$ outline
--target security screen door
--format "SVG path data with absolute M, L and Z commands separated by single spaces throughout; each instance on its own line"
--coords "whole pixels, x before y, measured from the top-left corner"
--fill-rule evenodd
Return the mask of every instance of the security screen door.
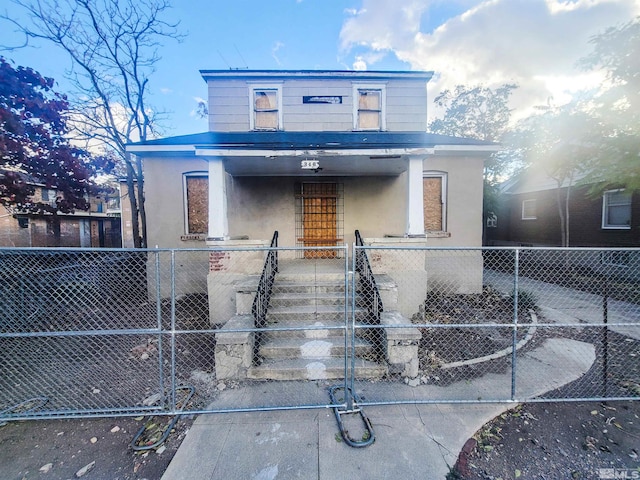
M 341 204 L 340 186 L 335 183 L 302 183 L 300 187 L 301 211 L 301 220 L 299 229 L 298 242 L 307 247 L 335 246 L 344 240 L 339 237 L 338 219 L 340 215 L 339 208 Z M 337 254 L 336 249 L 320 250 L 304 250 L 304 258 L 335 258 Z

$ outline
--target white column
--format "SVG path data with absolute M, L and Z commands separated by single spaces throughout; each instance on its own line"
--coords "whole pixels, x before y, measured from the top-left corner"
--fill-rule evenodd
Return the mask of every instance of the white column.
M 408 160 L 407 179 L 407 216 L 406 235 L 409 237 L 425 237 L 424 224 L 423 186 L 423 158 L 418 156 L 410 156 Z
M 208 159 L 209 171 L 209 175 L 208 182 L 209 186 L 208 209 L 208 240 L 223 240 L 228 239 L 228 225 L 227 210 L 225 172 L 223 160 L 221 157 L 211 157 Z

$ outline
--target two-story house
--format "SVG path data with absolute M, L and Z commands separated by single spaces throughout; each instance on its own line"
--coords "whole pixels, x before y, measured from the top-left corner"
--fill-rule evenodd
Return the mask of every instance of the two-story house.
M 449 292 L 479 292 L 482 286 L 482 252 L 444 251 L 427 256 L 422 246 L 482 247 L 483 160 L 498 147 L 488 142 L 427 133 L 427 85 L 432 72 L 319 71 L 201 71 L 208 86 L 209 132 L 159 139 L 128 145 L 128 151 L 143 157 L 145 186 L 148 246 L 164 247 L 211 247 L 208 251 L 190 253 L 190 261 L 177 254 L 170 268 L 175 272 L 176 293 L 208 292 L 210 323 L 232 329 L 253 327 L 263 328 L 246 296 L 257 301 L 260 295 L 249 279 L 259 277 L 264 261 L 264 252 L 253 247 L 268 247 L 277 230 L 279 247 L 299 247 L 291 261 L 311 269 L 313 281 L 326 282 L 317 272 L 347 252 L 334 247 L 354 243 L 358 229 L 366 245 L 393 247 L 370 257 L 374 275 L 387 274 L 390 295 L 384 301 L 385 316 L 392 310 L 407 319 L 420 310 L 428 289 L 445 285 Z M 218 377 L 289 378 L 292 370 L 301 378 L 327 378 L 341 373 L 329 367 L 330 358 L 285 367 L 251 362 L 252 355 L 271 356 L 282 344 L 265 350 L 250 333 L 216 337 L 216 373 Z M 291 312 L 292 305 L 282 307 L 267 318 L 281 317 L 284 326 L 290 317 L 311 326 L 331 324 L 344 308 L 333 305 L 318 306 L 323 299 L 313 297 L 313 304 Z M 417 373 L 416 352 L 386 360 L 411 377 Z M 161 254 L 150 257 L 149 272 L 155 271 L 169 267 Z M 291 352 L 305 352 L 302 337 Z M 413 346 L 420 334 L 416 332 L 405 344 Z M 451 261 L 464 262 L 456 268 L 451 268 Z M 245 254 L 253 249 L 252 260 Z
M 129 145 L 128 151 L 144 158 L 144 168 L 148 245 L 173 248 L 216 246 L 247 247 L 268 245 L 275 231 L 279 231 L 279 246 L 333 246 L 354 243 L 354 231 L 359 229 L 368 244 L 482 247 L 483 161 L 497 146 L 489 142 L 427 133 L 427 84 L 433 72 L 327 71 L 267 71 L 205 70 L 201 73 L 208 86 L 209 132 L 158 139 Z M 461 272 L 459 291 L 478 290 L 482 278 Z M 445 264 L 438 267 L 451 280 Z
M 128 151 L 144 157 L 144 166 L 149 245 L 164 247 L 195 247 L 207 242 L 236 243 L 235 239 L 266 240 L 278 229 L 282 245 L 333 245 L 353 242 L 355 228 L 368 237 L 379 238 L 387 236 L 428 239 L 430 245 L 481 246 L 482 161 L 496 146 L 485 142 L 425 133 L 427 124 L 427 102 L 426 85 L 433 73 L 429 72 L 287 71 L 201 71 L 209 90 L 209 132 L 172 137 L 130 145 Z M 305 224 L 302 205 L 322 218 L 317 222 Z
M 0 206 L 0 247 L 97 247 L 118 248 L 122 247 L 120 215 L 120 200 L 118 190 L 104 189 L 103 191 L 89 196 L 90 209 L 86 211 L 78 210 L 72 213 L 44 214 L 33 214 Z M 34 201 L 55 205 L 59 192 L 34 182 Z

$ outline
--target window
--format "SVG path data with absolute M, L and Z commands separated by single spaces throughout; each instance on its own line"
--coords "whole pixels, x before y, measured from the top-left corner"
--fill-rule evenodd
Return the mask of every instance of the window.
M 354 85 L 354 130 L 371 130 L 378 131 L 386 129 L 385 111 L 386 97 L 386 91 L 383 85 Z
M 522 201 L 522 220 L 533 220 L 537 219 L 536 210 L 536 199 L 531 199 Z
M 446 186 L 447 174 L 443 172 L 425 172 L 423 175 L 423 196 L 424 218 L 424 226 L 425 232 L 437 232 L 446 231 Z
M 206 234 L 208 231 L 208 179 L 207 175 L 200 173 L 190 173 L 184 175 L 184 181 L 186 217 L 185 228 L 187 234 Z
M 120 198 L 119 196 L 116 196 L 112 197 L 107 197 L 106 200 L 107 207 L 107 211 L 120 210 Z
M 271 131 L 280 130 L 282 126 L 282 102 L 281 85 L 275 85 L 261 86 L 256 85 L 251 87 L 251 103 L 250 130 L 266 130 Z
M 57 191 L 54 189 L 41 188 L 42 203 L 48 203 L 51 205 L 55 206 L 56 203 Z
M 627 193 L 623 190 L 612 190 L 604 193 L 603 198 L 602 229 L 630 229 L 631 217 L 631 194 Z

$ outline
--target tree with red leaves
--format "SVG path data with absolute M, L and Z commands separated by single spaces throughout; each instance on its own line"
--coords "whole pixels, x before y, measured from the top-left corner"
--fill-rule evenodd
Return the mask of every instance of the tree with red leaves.
M 26 213 L 40 215 L 53 215 L 89 209 L 88 195 L 95 185 L 92 179 L 97 170 L 88 152 L 70 144 L 68 138 L 67 115 L 69 106 L 65 97 L 53 90 L 54 80 L 42 76 L 31 68 L 19 67 L 15 68 L 4 58 L 0 57 L 0 203 L 15 213 Z M 55 202 L 42 202 L 34 196 L 37 186 L 57 191 Z

